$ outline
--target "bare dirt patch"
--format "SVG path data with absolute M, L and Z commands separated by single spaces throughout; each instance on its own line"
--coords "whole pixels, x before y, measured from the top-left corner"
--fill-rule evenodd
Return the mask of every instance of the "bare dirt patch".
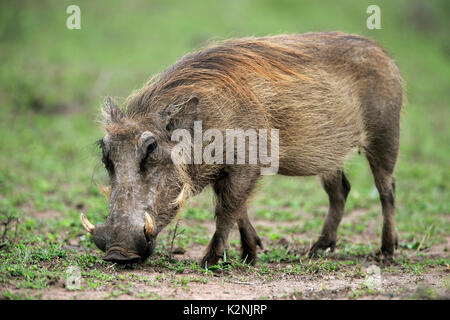
M 267 299 L 369 299 L 450 298 L 450 266 L 441 264 L 428 266 L 420 270 L 410 269 L 399 263 L 383 264 L 370 255 L 361 255 L 343 254 L 339 244 L 335 252 L 327 254 L 319 260 L 308 260 L 303 256 L 307 249 L 308 245 L 298 246 L 287 237 L 282 241 L 263 237 L 264 246 L 270 249 L 260 250 L 260 255 L 276 248 L 284 248 L 301 256 L 297 260 L 290 262 L 261 262 L 254 268 L 239 267 L 202 274 L 186 267 L 180 272 L 156 265 L 159 256 L 153 257 L 145 264 L 135 265 L 131 267 L 106 267 L 102 272 L 111 274 L 109 281 L 98 281 L 94 286 L 89 275 L 83 275 L 80 290 L 69 290 L 65 286 L 63 277 L 47 288 L 38 290 L 20 289 L 10 286 L 4 289 L 14 294 L 30 295 L 40 299 Z M 410 264 L 421 262 L 437 257 L 448 259 L 447 242 L 422 250 L 420 255 L 416 257 L 416 252 L 402 248 L 397 251 L 396 256 L 411 257 Z M 198 243 L 194 243 L 185 250 L 173 255 L 173 262 L 192 262 L 201 260 L 205 246 Z M 214 221 L 187 221 L 186 226 L 204 226 L 209 238 L 214 230 Z M 275 230 L 289 226 L 289 222 L 255 221 L 254 226 L 270 227 Z M 374 266 L 381 268 L 379 281 L 374 288 L 367 282 L 371 274 L 367 271 Z M 239 239 L 238 229 L 232 231 L 231 239 Z M 83 250 L 78 241 L 74 241 L 71 245 Z M 240 251 L 236 240 L 232 246 L 233 250 Z M 333 266 L 345 260 L 350 264 L 340 264 L 336 270 Z M 101 255 L 100 252 L 89 249 L 91 254 Z M 369 238 L 375 245 L 380 239 Z M 312 265 L 301 271 L 295 268 Z M 304 234 L 298 237 L 305 238 L 309 236 Z
M 142 270 L 136 271 L 131 270 L 121 271 L 119 275 L 129 275 L 130 273 L 148 277 L 148 284 L 137 281 L 128 281 L 125 290 L 118 290 L 114 285 L 106 286 L 93 290 L 70 290 L 62 288 L 60 284 L 39 291 L 39 298 L 44 299 L 146 299 L 152 298 L 165 299 L 269 299 L 392 299 L 419 298 L 430 298 L 430 296 L 419 296 L 432 288 L 434 297 L 450 299 L 450 292 L 443 282 L 450 281 L 449 271 L 444 268 L 439 268 L 423 275 L 416 275 L 405 273 L 396 274 L 382 273 L 380 289 L 370 291 L 366 290 L 367 275 L 363 272 L 359 278 L 350 278 L 341 274 L 319 275 L 282 275 L 270 280 L 253 275 L 226 274 L 209 277 L 205 281 L 203 276 L 196 275 L 176 274 L 165 272 L 155 272 L 152 267 L 146 267 Z M 9 290 L 16 293 L 26 293 L 26 290 L 13 289 Z M 190 277 L 185 285 L 180 285 L 186 277 Z
M 42 211 L 38 211 L 33 213 L 33 218 L 40 219 L 52 219 L 56 220 L 62 218 L 63 216 L 64 215 L 60 212 L 55 210 L 46 210 Z

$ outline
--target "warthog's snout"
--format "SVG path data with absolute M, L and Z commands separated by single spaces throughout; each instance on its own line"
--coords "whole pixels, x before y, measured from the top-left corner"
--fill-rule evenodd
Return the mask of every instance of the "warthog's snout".
M 113 247 L 107 250 L 105 257 L 104 256 L 103 260 L 119 264 L 128 264 L 140 262 L 141 258 L 141 256 L 136 252 L 131 252 L 122 248 L 118 247 Z
M 81 221 L 84 228 L 92 234 L 92 239 L 99 249 L 105 252 L 104 260 L 110 262 L 121 264 L 128 264 L 142 262 L 146 260 L 153 252 L 156 235 L 154 232 L 154 227 L 153 220 L 147 212 L 141 214 L 133 214 L 134 218 L 130 218 L 125 215 L 120 215 L 115 219 L 108 219 L 105 223 L 95 226 L 89 222 L 85 215 L 81 213 Z

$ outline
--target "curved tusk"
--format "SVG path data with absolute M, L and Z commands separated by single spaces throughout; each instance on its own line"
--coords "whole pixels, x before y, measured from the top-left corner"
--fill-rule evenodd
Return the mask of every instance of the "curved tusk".
M 145 223 L 144 230 L 147 237 L 148 237 L 152 236 L 154 229 L 153 219 L 151 217 L 147 212 L 144 213 L 145 219 Z
M 92 233 L 94 231 L 95 227 L 92 223 L 91 224 L 87 218 L 84 213 L 81 213 L 80 216 L 82 225 L 87 232 Z

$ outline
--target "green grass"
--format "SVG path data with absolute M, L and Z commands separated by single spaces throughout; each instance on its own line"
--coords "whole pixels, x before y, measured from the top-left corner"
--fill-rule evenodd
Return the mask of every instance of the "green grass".
M 450 173 L 448 164 L 450 132 L 450 74 L 448 26 L 448 2 L 432 0 L 425 5 L 424 23 L 414 18 L 418 3 L 405 1 L 378 1 L 382 11 L 382 29 L 372 31 L 365 28 L 365 8 L 374 1 L 234 1 L 212 2 L 178 1 L 122 2 L 79 1 L 82 13 L 82 30 L 72 31 L 65 29 L 65 9 L 72 1 L 12 2 L 0 4 L 0 48 L 2 64 L 0 71 L 0 282 L 4 299 L 40 298 L 40 292 L 65 279 L 65 270 L 70 266 L 80 267 L 86 289 L 95 291 L 107 286 L 113 287 L 109 299 L 134 291 L 128 283 L 134 281 L 152 286 L 158 279 L 117 277 L 125 269 L 102 262 L 100 253 L 79 224 L 79 212 L 85 212 L 93 223 L 101 223 L 107 215 L 108 204 L 97 188 L 108 180 L 100 162 L 100 152 L 93 142 L 103 135 L 95 120 L 101 103 L 106 94 L 118 97 L 120 102 L 134 89 L 138 88 L 153 74 L 161 71 L 184 54 L 214 39 L 254 35 L 259 36 L 279 33 L 339 30 L 365 35 L 382 43 L 396 60 L 405 79 L 409 102 L 403 111 L 400 154 L 396 171 L 397 187 L 396 225 L 400 236 L 401 253 L 397 254 L 394 266 L 386 266 L 386 272 L 405 272 L 420 275 L 436 267 L 449 268 L 448 253 L 432 258 L 423 255 L 423 250 L 446 242 L 450 234 Z M 191 282 L 206 282 L 217 273 L 224 275 L 257 273 L 269 279 L 281 274 L 350 274 L 378 249 L 382 218 L 378 196 L 367 162 L 363 157 L 355 155 L 345 169 L 352 186 L 346 206 L 346 211 L 365 210 L 365 214 L 341 226 L 339 231 L 338 254 L 310 260 L 303 257 L 310 241 L 319 234 L 327 209 L 327 198 L 317 178 L 265 177 L 250 203 L 251 219 L 272 224 L 256 228 L 266 243 L 266 249 L 259 254 L 259 267 L 249 267 L 239 262 L 239 240 L 231 239 L 232 248 L 227 261 L 205 271 L 191 259 L 171 260 L 169 252 L 174 224 L 160 236 L 156 253 L 141 269 L 149 266 L 168 274 L 174 286 L 188 287 Z M 206 246 L 211 236 L 204 224 L 213 222 L 212 191 L 208 190 L 191 201 L 181 214 L 181 233 L 176 237 L 174 246 L 187 250 L 195 245 Z M 377 243 L 359 241 L 369 228 L 377 234 Z M 136 297 L 158 299 L 159 295 L 151 290 L 135 293 Z M 353 299 L 368 292 L 362 288 L 349 294 Z M 28 294 L 16 294 L 12 289 L 28 289 Z M 194 274 L 177 279 L 173 274 Z M 435 295 L 425 290 L 417 295 Z

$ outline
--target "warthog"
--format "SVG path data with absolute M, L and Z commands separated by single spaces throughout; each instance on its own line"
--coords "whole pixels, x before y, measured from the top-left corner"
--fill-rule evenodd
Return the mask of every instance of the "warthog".
M 237 223 L 240 232 L 242 248 L 242 259 L 250 263 L 255 262 L 261 242 L 247 215 L 247 201 L 261 175 L 262 163 L 173 163 L 172 152 L 178 142 L 172 139 L 175 132 L 181 128 L 193 133 L 195 121 L 201 121 L 203 130 L 214 128 L 221 132 L 231 128 L 279 130 L 279 142 L 277 148 L 279 164 L 278 174 L 290 176 L 307 176 L 318 175 L 329 198 L 329 210 L 320 236 L 310 249 L 310 256 L 328 248 L 334 249 L 337 238 L 337 229 L 343 215 L 350 184 L 344 173 L 344 162 L 355 149 L 366 155 L 380 196 L 383 218 L 381 254 L 392 259 L 397 240 L 394 224 L 395 198 L 395 182 L 393 174 L 399 147 L 399 120 L 403 97 L 402 79 L 394 60 L 375 42 L 360 36 L 337 32 L 286 35 L 228 40 L 186 55 L 161 74 L 154 77 L 127 99 L 123 108 L 118 108 L 108 97 L 103 112 L 106 134 L 100 142 L 103 153 L 103 162 L 110 176 L 109 214 L 105 223 L 93 226 L 82 213 L 82 223 L 100 249 L 106 252 L 105 260 L 120 263 L 143 261 L 152 254 L 157 236 L 181 209 L 186 199 L 199 193 L 208 185 L 212 185 L 216 198 L 215 214 L 216 230 L 200 263 L 204 266 L 216 264 L 227 249 L 230 230 Z M 225 147 L 213 150 L 225 154 Z

